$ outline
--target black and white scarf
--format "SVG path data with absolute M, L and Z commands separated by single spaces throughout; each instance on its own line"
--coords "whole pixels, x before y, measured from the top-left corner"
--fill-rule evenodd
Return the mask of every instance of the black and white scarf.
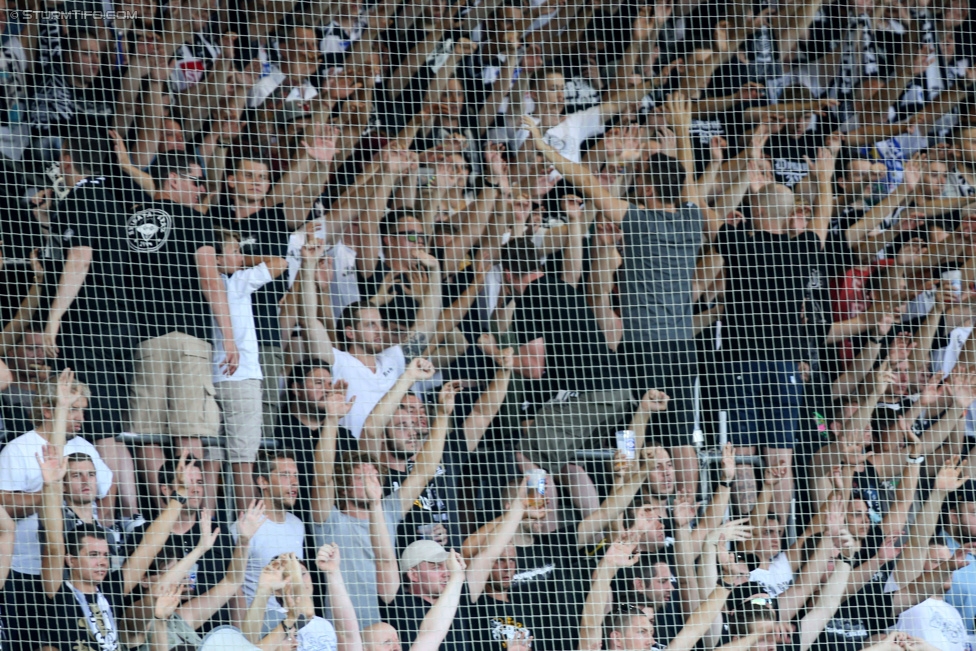
M 96 592 L 96 607 L 99 612 L 94 612 L 87 596 L 66 580 L 65 584 L 72 592 L 83 613 L 91 638 L 97 642 L 99 651 L 119 651 L 118 634 L 110 604 L 101 591 Z

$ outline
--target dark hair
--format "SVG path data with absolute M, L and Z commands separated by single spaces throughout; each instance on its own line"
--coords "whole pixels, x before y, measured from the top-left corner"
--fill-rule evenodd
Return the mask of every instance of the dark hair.
M 643 178 L 653 189 L 655 197 L 661 202 L 667 204 L 675 204 L 680 201 L 685 180 L 686 173 L 679 160 L 661 153 L 654 153 L 646 162 L 643 174 Z
M 248 144 L 235 149 L 227 162 L 226 168 L 225 177 L 236 173 L 240 167 L 241 163 L 245 161 L 252 161 L 264 165 L 270 171 L 272 167 L 270 163 L 271 157 L 270 153 L 262 147 L 252 144 Z
M 89 454 L 82 452 L 75 452 L 64 456 L 67 463 L 78 463 L 85 462 L 94 463 L 93 458 Z
M 303 384 L 309 376 L 315 371 L 321 369 L 325 369 L 331 373 L 331 367 L 323 360 L 316 357 L 304 357 L 293 365 L 287 377 L 287 384 L 289 391 L 294 384 Z
M 89 538 L 108 542 L 108 537 L 104 530 L 97 525 L 90 523 L 82 523 L 70 531 L 65 533 L 65 555 L 76 557 L 80 555 L 82 546 L 85 544 L 85 539 Z
M 728 619 L 729 632 L 735 638 L 748 636 L 751 632 L 751 625 L 756 622 L 777 621 L 778 615 L 774 609 L 759 605 L 758 604 L 736 604 L 739 606 L 730 612 Z M 748 598 L 747 594 L 743 599 Z
M 258 452 L 257 458 L 253 465 L 252 474 L 253 479 L 256 485 L 258 478 L 263 478 L 267 481 L 270 481 L 270 475 L 275 469 L 275 464 L 280 460 L 295 460 L 295 456 L 292 451 L 285 449 L 275 449 L 271 450 L 263 449 Z
M 72 130 L 70 134 L 62 140 L 62 155 L 69 156 L 73 166 L 84 175 L 99 176 L 108 174 L 112 159 L 111 146 L 105 132 L 105 125 L 96 124 L 94 125 L 80 125 Z
M 223 255 L 226 244 L 234 242 L 240 244 L 242 240 L 240 234 L 230 229 L 216 228 L 214 231 L 214 244 L 215 250 L 218 255 Z
M 607 637 L 614 631 L 621 631 L 626 628 L 634 617 L 648 617 L 640 606 L 629 604 L 623 604 L 608 615 L 605 621 L 605 629 Z
M 399 223 L 405 219 L 416 219 L 419 223 L 420 219 L 412 210 L 406 209 L 399 209 L 391 211 L 385 215 L 380 224 L 380 232 L 383 237 L 395 235 L 398 227 Z
M 342 496 L 342 494 L 347 488 L 356 468 L 363 465 L 371 465 L 381 472 L 383 468 L 377 462 L 364 451 L 346 451 L 341 456 L 339 462 L 335 468 L 334 477 L 334 481 L 337 495 Z
M 972 480 L 968 480 L 964 485 L 949 495 L 946 503 L 947 507 L 957 512 L 962 504 L 976 502 L 976 481 Z
M 68 29 L 64 44 L 65 53 L 69 56 L 79 51 L 81 42 L 87 40 L 95 41 L 99 46 L 100 50 L 104 53 L 102 49 L 102 39 L 96 29 L 88 26 L 77 25 L 69 28 Z
M 197 162 L 193 156 L 185 152 L 173 151 L 158 154 L 150 169 L 150 174 L 159 189 L 169 178 L 171 174 L 184 174 L 188 173 L 192 165 L 197 164 Z
M 416 315 L 418 310 L 418 304 L 416 300 L 411 297 L 402 295 L 396 295 L 388 302 L 377 307 L 384 325 L 396 324 L 408 328 L 412 327 L 416 319 Z
M 377 307 L 370 302 L 361 300 L 347 305 L 343 310 L 338 320 L 336 327 L 336 333 L 338 341 L 348 345 L 349 343 L 345 335 L 346 328 L 356 328 L 360 318 L 360 312 L 365 309 L 377 309 Z
M 500 249 L 500 262 L 503 269 L 519 277 L 541 270 L 538 251 L 529 237 L 519 237 L 509 241 Z

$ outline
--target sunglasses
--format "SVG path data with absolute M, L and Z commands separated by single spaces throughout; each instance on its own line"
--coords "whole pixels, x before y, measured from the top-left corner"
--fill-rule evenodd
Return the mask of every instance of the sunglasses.
M 179 177 L 189 180 L 194 183 L 199 184 L 203 182 L 203 178 L 195 176 L 188 173 L 178 173 Z
M 397 235 L 401 236 L 406 238 L 408 242 L 412 243 L 425 242 L 426 238 L 424 234 L 416 231 L 407 231 L 405 232 L 398 232 Z
M 772 608 L 774 603 L 771 598 L 755 597 L 744 602 L 744 605 L 749 605 L 763 607 L 767 607 Z

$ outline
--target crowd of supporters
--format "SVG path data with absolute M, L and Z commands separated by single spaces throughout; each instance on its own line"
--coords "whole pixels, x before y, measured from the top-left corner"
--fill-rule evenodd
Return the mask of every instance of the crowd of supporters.
M 976 12 L 968 0 L 136 0 L 0 0 L 0 631 L 2 651 L 401 651 L 748 651 L 973 651 L 976 641 L 976 473 L 969 463 L 976 424 Z

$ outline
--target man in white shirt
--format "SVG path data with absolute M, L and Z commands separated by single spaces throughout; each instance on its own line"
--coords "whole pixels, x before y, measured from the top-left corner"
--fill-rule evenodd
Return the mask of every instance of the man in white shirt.
M 358 440 L 368 415 L 404 372 L 408 363 L 415 358 L 423 356 L 436 330 L 441 308 L 441 279 L 440 266 L 436 259 L 425 252 L 421 252 L 414 256 L 417 266 L 427 273 L 427 285 L 421 306 L 412 330 L 401 345 L 387 347 L 385 327 L 378 308 L 371 303 L 359 301 L 344 308 L 336 330 L 344 342 L 344 350 L 334 347 L 326 329 L 318 318 L 311 318 L 319 313 L 314 291 L 305 291 L 306 336 L 310 354 L 331 365 L 333 382 L 345 381 L 347 387 L 346 400 L 353 401 L 352 408 L 339 422 Z M 301 276 L 304 282 L 312 282 L 312 266 L 316 262 L 310 259 Z
M 84 421 L 84 413 L 90 393 L 87 386 L 74 380 L 73 373 L 66 369 L 57 380 L 39 384 L 34 400 L 34 421 L 38 427 L 9 442 L 0 453 L 0 504 L 17 520 L 12 570 L 22 574 L 39 575 L 41 570 L 41 555 L 38 534 L 39 525 L 38 512 L 41 505 L 42 475 L 38 460 L 45 446 L 64 436 L 66 440 L 63 451 L 65 456 L 77 453 L 87 454 L 95 464 L 98 498 L 104 498 L 112 487 L 112 473 L 91 443 L 78 436 Z M 54 414 L 60 392 L 63 400 L 71 400 L 63 432 L 58 434 Z
M 299 491 L 299 476 L 297 464 L 291 452 L 280 450 L 261 451 L 253 467 L 253 477 L 265 505 L 266 520 L 251 539 L 248 558 L 246 564 L 243 591 L 248 604 L 253 600 L 262 570 L 275 558 L 284 554 L 293 554 L 300 561 L 304 556 L 304 523 L 290 511 L 295 505 Z M 273 599 L 269 599 L 268 611 L 277 611 L 280 605 Z M 237 523 L 230 527 L 236 543 L 237 535 Z
M 941 589 L 923 601 L 901 613 L 893 629 L 907 633 L 942 651 L 962 651 L 967 645 L 967 630 L 959 610 L 945 601 L 945 584 L 941 584 Z M 929 556 L 924 565 L 924 572 L 934 572 L 941 566 L 945 567 L 954 555 L 946 545 L 929 545 Z M 940 585 L 936 580 L 933 585 Z

